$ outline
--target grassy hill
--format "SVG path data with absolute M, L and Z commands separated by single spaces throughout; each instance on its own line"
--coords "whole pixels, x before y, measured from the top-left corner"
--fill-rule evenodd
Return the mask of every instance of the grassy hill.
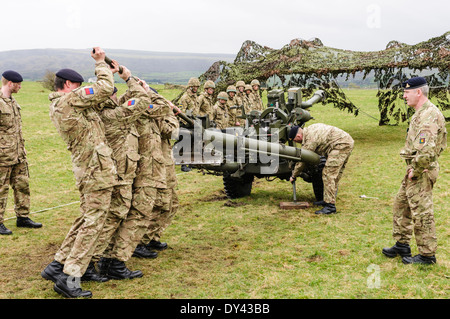
M 234 60 L 234 55 L 228 54 L 172 53 L 174 52 L 161 52 L 105 49 L 107 56 L 118 61 L 129 68 L 134 74 L 150 83 L 169 83 L 185 84 L 190 77 L 202 75 L 214 62 L 221 60 L 231 62 Z M 25 80 L 36 81 L 41 80 L 47 71 L 55 72 L 62 68 L 71 68 L 77 70 L 86 80 L 94 76 L 93 71 L 93 60 L 90 56 L 89 48 L 85 50 L 63 49 L 36 49 L 32 50 L 26 50 L 6 51 L 0 52 L 0 71 L 12 69 L 22 74 Z

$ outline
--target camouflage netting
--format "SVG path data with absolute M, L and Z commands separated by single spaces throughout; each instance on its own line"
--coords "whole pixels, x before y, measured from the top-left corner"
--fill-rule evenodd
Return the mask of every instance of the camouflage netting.
M 442 110 L 450 109 L 448 94 L 449 83 L 450 49 L 450 31 L 443 35 L 415 45 L 409 45 L 395 41 L 390 41 L 384 51 L 362 52 L 337 49 L 323 46 L 322 42 L 316 38 L 309 41 L 298 39 L 294 39 L 287 45 L 278 50 L 263 46 L 251 41 L 244 42 L 233 64 L 218 60 L 200 78 L 201 82 L 212 80 L 216 82 L 216 93 L 225 90 L 228 85 L 235 84 L 237 80 L 242 80 L 248 83 L 255 78 L 270 88 L 271 84 L 287 88 L 295 86 L 304 88 L 305 98 L 316 89 L 324 89 L 327 94 L 323 103 L 331 103 L 338 108 L 358 115 L 359 110 L 345 95 L 337 83 L 336 79 L 343 76 L 347 80 L 358 72 L 362 72 L 364 80 L 369 73 L 373 75 L 378 87 L 378 105 L 380 114 L 379 125 L 385 125 L 393 122 L 397 124 L 407 120 L 410 115 L 403 102 L 399 103 L 402 94 L 401 83 L 411 77 L 419 75 L 425 76 L 430 86 L 430 98 L 434 98 L 437 102 L 438 107 Z

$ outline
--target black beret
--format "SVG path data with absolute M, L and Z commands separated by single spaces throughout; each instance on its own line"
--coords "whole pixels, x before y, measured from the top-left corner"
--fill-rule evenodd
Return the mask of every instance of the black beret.
M 60 69 L 56 74 L 56 76 L 66 80 L 68 80 L 72 82 L 77 82 L 81 83 L 85 81 L 84 80 L 82 76 L 77 72 L 71 69 Z
M 405 90 L 418 88 L 428 84 L 425 78 L 421 77 L 414 77 L 402 83 L 402 86 Z
M 117 92 L 119 90 L 115 87 L 114 86 L 113 94 Z
M 15 83 L 22 82 L 23 80 L 22 76 L 18 73 L 14 71 L 10 70 L 6 71 L 1 75 L 7 80 Z
M 295 125 L 293 126 L 292 126 L 289 132 L 288 137 L 291 140 L 293 140 L 297 134 L 299 128 L 300 127 Z

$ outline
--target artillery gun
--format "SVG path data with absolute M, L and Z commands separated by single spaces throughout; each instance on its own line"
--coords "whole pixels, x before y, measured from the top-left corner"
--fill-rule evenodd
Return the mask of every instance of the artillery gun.
M 295 163 L 299 161 L 307 163 L 307 167 L 301 175 L 304 180 L 313 184 L 314 193 L 318 201 L 323 199 L 323 186 L 321 174 L 326 159 L 315 153 L 295 147 L 293 142 L 288 139 L 290 129 L 295 125 L 303 127 L 312 117 L 307 109 L 324 98 L 324 92 L 318 89 L 308 101 L 302 101 L 301 88 L 292 88 L 287 91 L 288 97 L 286 102 L 284 90 L 272 90 L 268 92 L 268 101 L 267 108 L 262 111 L 253 110 L 246 115 L 243 106 L 234 106 L 242 110 L 241 118 L 246 120 L 244 126 L 229 127 L 224 130 L 216 129 L 214 123 L 206 116 L 195 116 L 189 111 L 178 114 L 181 118 L 179 136 L 173 148 L 174 159 L 177 165 L 188 165 L 192 168 L 201 170 L 206 173 L 223 176 L 224 188 L 228 198 L 237 198 L 250 195 L 254 178 L 265 178 L 269 180 L 279 179 L 289 181 Z

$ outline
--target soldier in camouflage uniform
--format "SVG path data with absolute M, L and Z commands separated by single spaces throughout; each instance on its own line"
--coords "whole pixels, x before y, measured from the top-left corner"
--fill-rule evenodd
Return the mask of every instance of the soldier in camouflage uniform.
M 414 77 L 403 83 L 404 91 L 403 97 L 409 106 L 415 108 L 415 113 L 411 119 L 404 148 L 400 151 L 400 156 L 405 159 L 407 165 L 404 177 L 399 190 L 394 200 L 393 215 L 393 237 L 396 243 L 393 247 L 382 249 L 383 254 L 391 258 L 401 255 L 403 263 L 436 264 L 435 254 L 437 249 L 437 241 L 433 208 L 432 190 L 438 176 L 439 170 L 438 158 L 447 145 L 447 132 L 445 126 L 445 118 L 439 109 L 427 99 L 429 88 L 426 81 L 423 77 Z M 411 258 L 411 251 L 409 243 L 414 232 L 419 254 Z
M 220 92 L 217 97 L 217 101 L 215 105 L 213 107 L 212 117 L 212 121 L 214 121 L 216 125 L 216 128 L 222 130 L 226 129 L 229 125 L 230 120 L 229 119 L 228 108 L 226 104 L 228 99 L 228 94 L 225 92 Z
M 243 105 L 244 102 L 243 99 L 245 95 L 244 89 L 245 87 L 245 82 L 241 80 L 240 80 L 236 82 L 235 86 L 237 90 L 236 96 L 236 100 L 239 106 Z
M 193 114 L 195 116 L 198 109 L 199 109 L 197 92 L 200 85 L 200 81 L 195 77 L 189 79 L 186 92 L 182 96 L 178 102 L 179 107 L 185 112 L 190 110 Z M 191 171 L 190 165 L 182 164 L 180 169 L 185 172 Z
M 137 165 L 136 176 L 133 183 L 131 207 L 126 218 L 118 229 L 114 235 L 110 244 L 104 255 L 97 264 L 101 273 L 105 273 L 110 278 L 117 279 L 141 277 L 143 275 L 141 271 L 136 271 L 132 272 L 123 265 L 131 258 L 136 248 L 147 229 L 150 222 L 155 219 L 155 213 L 153 213 L 153 207 L 155 203 L 158 188 L 163 188 L 166 186 L 165 173 L 161 148 L 161 139 L 160 132 L 155 122 L 152 118 L 152 113 L 159 108 L 158 102 L 154 100 L 152 95 L 149 95 L 152 103 L 152 110 L 144 113 L 139 117 L 135 123 L 138 135 L 138 142 L 139 158 Z M 145 82 L 141 80 L 143 87 L 148 95 L 150 89 Z M 125 94 L 124 98 L 129 99 Z
M 238 118 L 237 117 L 237 110 L 236 106 L 238 105 L 236 99 L 237 101 L 236 94 L 236 87 L 233 85 L 229 85 L 231 86 L 228 86 L 226 91 L 228 95 L 227 106 L 228 107 L 229 121 L 228 126 L 240 126 L 241 124 Z
M 244 96 L 244 102 L 245 110 L 246 114 L 248 114 L 253 110 L 255 109 L 253 103 L 254 100 L 253 95 L 253 91 L 251 85 L 245 85 L 244 90 L 245 95 Z
M 200 86 L 200 81 L 196 78 L 192 77 L 194 78 L 190 78 L 188 82 L 186 91 L 182 96 L 178 102 L 178 104 L 180 108 L 183 112 L 190 110 L 194 112 L 199 108 L 198 105 L 198 97 L 197 93 L 198 89 Z
M 42 223 L 36 223 L 29 218 L 30 202 L 29 174 L 23 135 L 22 134 L 22 123 L 19 105 L 12 95 L 19 92 L 23 79 L 21 75 L 15 71 L 9 70 L 2 73 L 2 86 L 0 92 L 0 128 L 1 132 L 0 143 L 1 150 L 0 157 L 0 235 L 8 235 L 13 233 L 3 224 L 10 184 L 14 192 L 15 213 L 17 217 L 16 224 L 17 227 L 37 228 L 42 227 Z
M 244 112 L 246 109 L 246 101 L 245 97 L 246 95 L 244 91 L 245 86 L 245 82 L 241 80 L 236 82 L 236 86 L 237 92 L 235 96 L 235 100 L 238 106 L 239 106 L 236 113 L 237 116 L 243 116 L 242 107 L 243 105 L 244 107 Z M 246 119 L 242 118 L 238 118 L 238 120 L 240 124 L 240 126 L 245 126 Z
M 170 225 L 176 213 L 179 203 L 176 191 L 177 182 L 175 168 L 175 163 L 173 158 L 171 141 L 174 137 L 178 136 L 179 122 L 173 111 L 176 106 L 157 93 L 150 94 L 156 98 L 157 103 L 161 106 L 158 112 L 154 112 L 153 117 L 161 133 L 161 147 L 164 161 L 166 176 L 165 175 L 166 184 L 166 188 L 158 188 L 157 197 L 155 203 L 153 215 L 156 218 L 150 222 L 147 232 L 144 235 L 138 248 L 140 252 L 134 252 L 138 254 L 145 250 L 151 251 L 154 249 L 159 250 L 163 250 L 168 247 L 167 243 L 161 242 L 160 239 L 164 230 Z
M 106 138 L 113 151 L 113 157 L 116 163 L 118 178 L 118 185 L 114 187 L 110 208 L 102 232 L 99 237 L 94 255 L 92 259 L 92 263 L 98 262 L 103 253 L 111 242 L 114 234 L 120 226 L 127 224 L 123 222 L 126 218 L 131 207 L 132 195 L 132 185 L 136 175 L 137 163 L 139 159 L 138 148 L 138 133 L 134 123 L 144 112 L 153 110 L 153 106 L 150 98 L 138 78 L 132 77 L 130 72 L 126 67 L 122 66 L 123 72 L 118 74 L 128 84 L 128 91 L 117 99 L 116 90 L 118 89 L 114 88 L 114 94 L 107 100 L 100 104 L 100 108 L 98 112 L 105 126 L 105 132 Z M 120 263 L 121 269 L 115 268 L 113 277 L 109 271 L 110 276 L 116 279 L 129 279 L 142 276 L 142 272 L 138 271 L 130 271 L 126 270 L 125 263 Z M 113 73 L 118 72 L 119 68 L 118 63 L 113 60 L 114 69 Z M 109 257 L 107 252 L 104 257 Z
M 50 102 L 50 118 L 71 152 L 73 168 L 77 187 L 80 193 L 80 201 L 81 215 L 76 219 L 59 249 L 55 255 L 55 260 L 45 268 L 41 274 L 45 278 L 55 282 L 54 290 L 67 297 L 92 297 L 92 292 L 81 290 L 80 279 L 85 273 L 90 263 L 98 237 L 103 227 L 110 205 L 113 188 L 117 183 L 117 173 L 115 164 L 112 158 L 112 150 L 108 145 L 103 124 L 95 108 L 112 95 L 114 87 L 113 73 L 110 68 L 105 62 L 105 52 L 97 46 L 91 54 L 96 63 L 95 68 L 97 81 L 91 85 L 82 87 L 83 78 L 76 72 L 70 69 L 62 69 L 56 73 L 55 84 L 56 92 L 52 92 L 49 96 Z M 104 281 L 102 277 L 97 280 Z
M 253 92 L 252 93 L 252 103 L 255 110 L 262 111 L 264 109 L 261 97 L 259 87 L 260 89 L 260 83 L 258 80 L 254 79 L 255 80 L 252 80 L 250 84 L 252 88 Z
M 204 92 L 199 95 L 198 100 L 198 108 L 196 113 L 195 114 L 199 116 L 203 116 L 208 115 L 210 119 L 212 115 L 212 108 L 214 104 L 213 96 L 215 88 L 215 84 L 213 81 L 209 80 L 205 82 L 204 87 Z
M 354 141 L 350 135 L 344 131 L 336 127 L 320 123 L 316 123 L 309 126 L 303 129 L 297 126 L 293 126 L 289 133 L 289 138 L 295 142 L 302 143 L 302 149 L 309 150 L 327 158 L 325 166 L 322 172 L 322 176 L 324 188 L 324 201 L 315 203 L 324 207 L 314 213 L 318 214 L 327 214 L 336 213 L 336 207 L 335 207 L 338 184 L 354 146 Z M 303 162 L 298 162 L 295 166 L 290 181 L 294 181 L 296 177 L 300 175 L 306 164 Z

